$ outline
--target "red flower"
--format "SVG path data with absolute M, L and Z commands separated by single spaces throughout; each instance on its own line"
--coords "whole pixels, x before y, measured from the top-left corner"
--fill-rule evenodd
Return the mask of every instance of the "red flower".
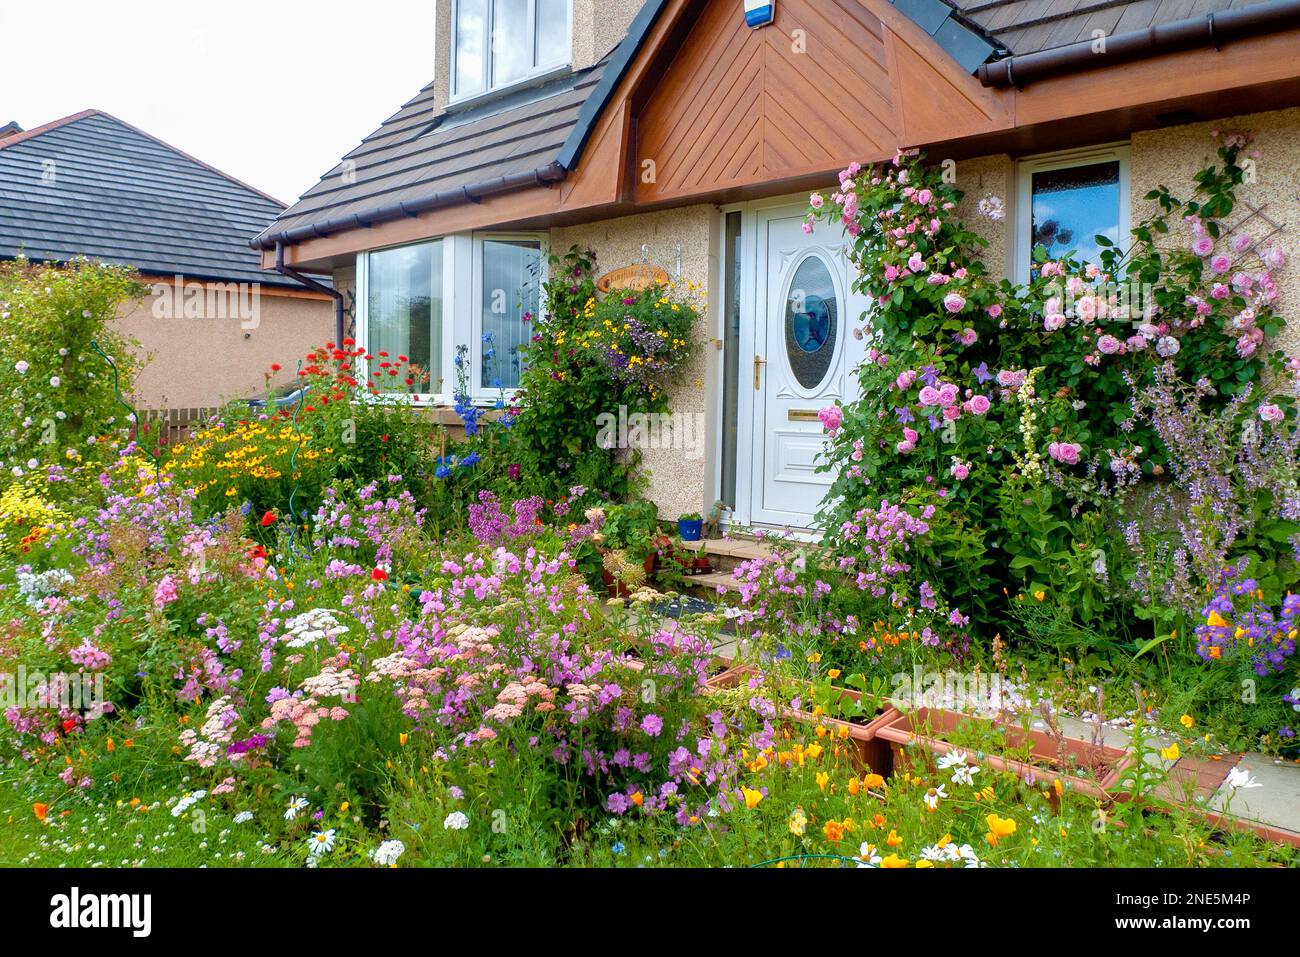
M 387 572 L 381 568 L 375 568 L 371 576 L 373 581 L 378 582 L 384 582 L 389 580 L 389 576 Z
M 65 734 L 70 734 L 77 728 L 77 721 L 74 719 L 69 719 L 62 722 L 62 727 Z
M 274 525 L 278 519 L 276 515 L 273 511 L 267 511 L 261 519 L 261 526 L 264 528 Z
M 272 372 L 277 372 L 281 371 L 282 367 L 279 363 L 275 363 L 270 366 Z

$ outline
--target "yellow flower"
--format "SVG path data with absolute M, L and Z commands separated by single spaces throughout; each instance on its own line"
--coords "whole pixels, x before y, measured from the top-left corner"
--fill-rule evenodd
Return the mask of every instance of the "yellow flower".
M 788 825 L 790 832 L 796 836 L 804 836 L 808 821 L 805 813 L 802 808 L 797 808 L 789 820 Z
M 1176 741 L 1168 747 L 1160 750 L 1160 756 L 1163 760 L 1170 761 L 1178 761 L 1181 756 L 1181 751 Z
M 842 671 L 839 669 L 831 669 L 828 673 L 828 677 L 832 680 L 836 680 L 842 675 Z
M 899 846 L 904 842 L 896 830 L 891 830 L 887 838 L 886 843 L 891 847 L 897 847 Z
M 847 829 L 843 823 L 831 820 L 824 825 L 823 832 L 827 839 L 833 842 L 838 842 L 844 838 Z
M 1212 627 L 1225 627 L 1229 626 L 1229 622 L 1224 619 L 1217 611 L 1213 611 L 1207 620 L 1207 624 Z
M 829 774 L 825 772 L 818 772 L 816 776 L 816 782 L 819 788 L 823 791 L 825 791 L 829 780 Z
M 867 789 L 874 790 L 881 788 L 885 785 L 885 779 L 878 774 L 873 773 L 866 776 L 864 783 Z
M 892 854 L 882 860 L 881 867 L 885 869 L 905 869 L 909 867 L 910 862 L 906 859 L 902 858 L 895 854 Z
M 742 788 L 742 792 L 746 807 L 751 810 L 757 807 L 760 802 L 764 799 L 764 795 L 759 791 L 747 788 Z
M 989 814 L 986 819 L 989 829 L 986 839 L 991 846 L 996 846 L 1001 839 L 1012 836 L 1017 830 L 1017 825 L 1015 821 L 1008 818 L 1004 819 L 995 814 Z
M 1180 723 L 1183 727 L 1188 729 L 1192 728 L 1194 724 L 1194 720 L 1190 715 L 1184 714 L 1180 719 Z

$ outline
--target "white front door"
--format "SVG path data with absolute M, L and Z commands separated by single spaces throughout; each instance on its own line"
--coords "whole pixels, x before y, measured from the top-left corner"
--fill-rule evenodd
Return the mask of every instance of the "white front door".
M 759 208 L 753 214 L 753 259 L 751 307 L 752 366 L 742 357 L 742 391 L 750 391 L 750 429 L 739 434 L 753 436 L 748 485 L 748 518 L 752 524 L 809 529 L 832 483 L 832 474 L 818 471 L 828 439 L 817 414 L 823 408 L 855 398 L 856 377 L 852 374 L 865 356 L 864 339 L 853 332 L 862 329 L 867 306 L 865 298 L 853 292 L 844 234 L 823 223 L 811 236 L 802 231 L 806 204 Z

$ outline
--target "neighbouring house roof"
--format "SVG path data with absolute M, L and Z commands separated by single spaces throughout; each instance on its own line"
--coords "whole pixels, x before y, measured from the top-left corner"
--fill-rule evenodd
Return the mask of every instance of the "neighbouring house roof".
M 302 288 L 297 282 L 261 268 L 261 256 L 249 248 L 248 237 L 263 228 L 283 210 L 285 205 L 108 114 L 89 109 L 25 132 L 15 132 L 0 139 L 0 258 L 15 258 L 21 253 L 33 260 L 62 262 L 81 256 L 134 266 L 146 274 Z
M 22 127 L 16 122 L 12 121 L 0 127 L 0 139 L 6 138 L 15 134 L 23 132 Z
M 1186 19 L 1259 4 L 1268 0 L 943 0 L 944 4 L 956 10 L 959 16 L 1017 56 L 1040 52 L 1094 39 L 1094 31 L 1100 30 L 1108 37 L 1137 31 Z M 941 0 L 894 0 L 895 5 L 906 12 L 913 6 L 926 7 Z
M 556 181 L 564 175 L 556 160 L 576 126 L 580 113 L 606 68 L 608 57 L 599 64 L 496 99 L 434 114 L 434 84 L 430 83 L 329 172 L 256 240 L 260 248 L 272 248 L 278 240 L 293 242 L 459 202 L 469 202 L 505 188 Z

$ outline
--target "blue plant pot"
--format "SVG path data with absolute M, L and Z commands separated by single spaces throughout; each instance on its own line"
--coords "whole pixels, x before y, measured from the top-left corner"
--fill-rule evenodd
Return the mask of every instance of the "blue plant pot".
M 678 522 L 679 535 L 684 542 L 696 542 L 702 540 L 703 524 L 703 520 L 688 521 L 683 519 Z

